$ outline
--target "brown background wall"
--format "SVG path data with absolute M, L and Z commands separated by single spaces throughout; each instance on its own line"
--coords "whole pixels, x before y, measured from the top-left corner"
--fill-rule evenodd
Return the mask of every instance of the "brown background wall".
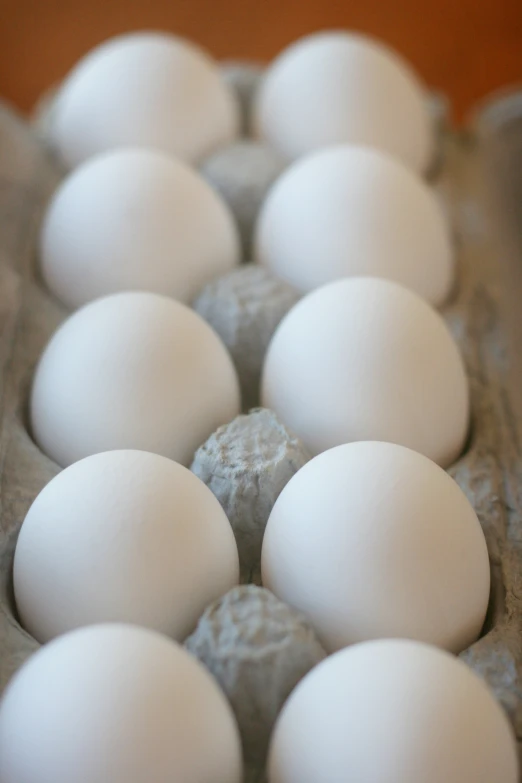
M 195 39 L 218 57 L 247 57 L 268 59 L 295 38 L 320 28 L 351 27 L 382 37 L 409 58 L 430 85 L 442 89 L 451 96 L 457 116 L 461 118 L 477 100 L 491 90 L 522 79 L 522 0 L 174 0 L 5 0 L 0 0 L 0 95 L 12 101 L 25 111 L 29 109 L 43 89 L 62 76 L 85 51 L 108 36 L 137 28 L 164 28 Z

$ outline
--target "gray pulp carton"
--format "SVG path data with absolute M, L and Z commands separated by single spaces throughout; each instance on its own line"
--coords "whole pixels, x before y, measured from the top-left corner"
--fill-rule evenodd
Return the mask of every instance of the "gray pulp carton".
M 472 399 L 472 427 L 467 450 L 450 471 L 475 507 L 487 538 L 492 574 L 492 594 L 486 624 L 481 639 L 461 654 L 463 659 L 487 681 L 511 718 L 520 747 L 522 740 L 522 460 L 516 395 L 522 393 L 510 380 L 514 353 L 509 341 L 510 328 L 505 318 L 506 268 L 499 260 L 498 226 L 483 182 L 481 161 L 491 146 L 489 136 L 479 122 L 474 133 L 460 136 L 447 132 L 444 139 L 444 160 L 435 183 L 450 214 L 459 248 L 458 279 L 454 296 L 443 312 L 466 360 Z M 39 491 L 60 469 L 35 446 L 26 427 L 26 406 L 32 371 L 45 343 L 66 314 L 45 291 L 37 272 L 36 249 L 39 222 L 47 200 L 61 174 L 33 128 L 5 107 L 0 109 L 0 690 L 4 688 L 12 674 L 39 645 L 17 624 L 11 584 L 12 559 L 17 535 L 28 508 Z

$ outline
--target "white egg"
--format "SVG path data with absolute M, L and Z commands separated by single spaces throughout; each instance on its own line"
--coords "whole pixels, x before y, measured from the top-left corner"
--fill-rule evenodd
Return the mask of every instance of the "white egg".
M 23 627 L 41 643 L 75 628 L 100 622 L 127 622 L 157 630 L 181 641 L 192 631 L 204 609 L 238 583 L 239 567 L 237 548 L 231 526 L 219 502 L 205 484 L 186 468 L 162 456 L 142 451 L 126 450 L 101 453 L 80 460 L 60 473 L 40 492 L 27 513 L 16 545 L 13 576 L 16 605 Z
M 90 302 L 68 318 L 51 338 L 42 355 L 36 369 L 30 397 L 30 417 L 33 436 L 44 452 L 63 467 L 91 454 L 114 449 L 137 449 L 161 454 L 185 465 L 189 465 L 197 448 L 221 425 L 233 419 L 241 411 L 238 379 L 228 352 L 214 331 L 191 309 L 173 300 L 153 293 L 123 292 Z
M 413 169 L 422 173 L 427 169 L 433 155 L 434 139 L 423 86 L 408 64 L 396 53 L 381 43 L 359 34 L 341 31 L 316 33 L 297 41 L 279 55 L 266 72 L 257 93 L 254 110 L 256 131 L 279 152 L 291 160 L 318 148 L 341 143 L 368 145 L 391 153 Z
M 181 647 L 157 633 L 131 626 L 106 624 L 74 631 L 48 644 L 30 658 L 9 684 L 0 707 L 0 781 L 7 783 L 151 783 L 240 783 L 242 777 L 239 735 L 230 707 L 212 677 Z
M 439 202 L 433 191 L 417 176 L 387 154 L 365 147 L 338 146 L 317 152 L 295 163 L 283 173 L 269 192 L 258 219 L 255 237 L 255 258 L 300 291 L 306 292 L 333 280 L 345 277 L 363 275 L 387 278 L 407 286 L 436 306 L 442 304 L 451 292 L 454 276 L 454 254 L 450 230 Z
M 97 297 L 123 290 L 143 290 L 166 294 L 189 304 L 209 280 L 233 269 L 240 257 L 238 232 L 228 207 L 197 173 L 180 161 L 158 151 L 135 148 L 114 150 L 92 158 L 72 172 L 62 183 L 52 199 L 44 220 L 40 243 L 42 275 L 49 289 L 68 307 L 75 308 Z
M 73 167 L 95 154 L 115 147 L 133 145 L 157 148 L 190 161 L 194 161 L 233 140 L 239 132 L 239 108 L 231 91 L 221 78 L 217 65 L 203 50 L 191 43 L 168 33 L 143 31 L 119 36 L 108 40 L 88 53 L 76 66 L 61 87 L 48 133 L 52 143 L 67 166 Z
M 324 647 L 331 652 L 357 642 L 386 637 L 405 637 L 434 644 L 457 654 L 478 639 L 487 612 L 490 586 L 490 571 L 486 541 L 476 513 L 457 483 L 441 468 L 419 453 L 395 444 L 363 441 L 336 447 L 317 456 L 296 473 L 280 494 L 270 515 L 264 537 L 262 552 L 262 584 L 285 602 L 301 611 L 315 628 Z
M 269 757 L 269 783 L 338 783 L 343 780 L 360 783 L 518 783 L 517 749 L 513 732 L 504 713 L 485 684 L 462 662 L 446 653 L 424 644 L 405 640 L 381 640 L 358 645 L 331 656 L 310 672 L 291 694 L 276 724 Z
M 469 392 L 464 366 L 457 347 L 442 317 L 417 295 L 395 283 L 375 278 L 349 278 L 323 286 L 300 300 L 281 322 L 270 343 L 265 360 L 262 382 L 262 405 L 272 409 L 303 442 L 312 455 L 344 443 L 361 440 L 377 440 L 394 442 L 419 451 L 444 467 L 452 463 L 462 451 L 468 430 L 469 412 Z

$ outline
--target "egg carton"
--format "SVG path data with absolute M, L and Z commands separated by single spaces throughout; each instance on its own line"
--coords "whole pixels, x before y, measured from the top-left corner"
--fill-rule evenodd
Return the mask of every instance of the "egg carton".
M 482 175 L 483 139 L 478 122 L 474 131 L 464 134 L 441 130 L 441 154 L 434 184 L 451 218 L 458 247 L 458 279 L 454 295 L 443 313 L 461 349 L 467 368 L 471 390 L 472 428 L 464 455 L 449 469 L 474 506 L 486 535 L 492 574 L 491 602 L 481 638 L 461 656 L 491 687 L 512 721 L 520 748 L 522 744 L 522 472 L 518 414 L 515 402 L 518 393 L 510 378 L 509 329 L 505 319 L 503 299 L 506 288 L 502 265 L 498 263 L 498 233 Z M 62 174 L 34 127 L 3 105 L 0 109 L 0 552 L 0 693 L 14 672 L 39 646 L 21 627 L 17 620 L 12 589 L 12 564 L 17 535 L 30 504 L 45 485 L 60 469 L 34 444 L 27 426 L 27 401 L 33 369 L 47 341 L 67 313 L 46 292 L 38 273 L 36 251 L 39 224 L 48 199 Z M 444 116 L 439 99 L 432 101 L 437 122 Z

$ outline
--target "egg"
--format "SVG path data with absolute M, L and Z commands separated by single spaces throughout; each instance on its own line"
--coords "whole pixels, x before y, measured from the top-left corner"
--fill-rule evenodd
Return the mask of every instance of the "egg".
M 450 655 L 427 645 L 406 640 L 382 640 L 360 644 L 329 657 L 306 676 L 292 693 L 279 718 L 272 740 L 269 761 L 268 783 L 338 783 L 343 780 L 362 783 L 515 783 L 519 780 L 516 742 L 507 718 L 484 682 L 463 663 Z
M 116 449 L 134 449 L 155 452 L 188 466 L 198 447 L 221 425 L 233 419 L 240 411 L 239 382 L 229 354 L 216 334 L 201 317 L 183 304 L 157 294 L 141 292 L 122 292 L 93 301 L 71 315 L 54 334 L 44 350 L 35 371 L 30 398 L 30 420 L 32 435 L 44 453 L 63 467 L 91 454 Z
M 239 563 L 234 534 L 221 505 L 204 483 L 186 468 L 162 456 L 135 450 L 116 450 L 90 456 L 71 465 L 49 482 L 33 502 L 24 520 L 15 550 L 13 578 L 16 604 L 23 627 L 41 643 L 75 628 L 100 622 L 127 622 L 157 630 L 181 641 L 191 632 L 208 604 L 218 599 L 239 582 Z
M 186 783 L 240 783 L 242 776 L 239 734 L 230 707 L 212 677 L 183 649 L 160 634 L 131 626 L 106 624 L 74 631 L 48 644 L 30 658 L 9 684 L 0 706 L 0 780 L 4 783 L 109 783 L 133 783 L 179 781 Z
M 416 171 L 423 172 L 428 168 L 434 150 L 434 136 L 426 103 L 424 87 L 409 65 L 398 54 L 379 42 L 361 34 L 343 31 L 326 31 L 305 37 L 292 44 L 279 55 L 267 70 L 256 96 L 254 108 L 254 123 L 258 134 L 287 158 L 294 159 L 321 147 L 342 143 L 367 145 L 388 152 Z
M 299 436 L 312 456 L 343 443 L 361 440 L 389 441 L 412 448 L 447 468 L 462 452 L 468 430 L 469 412 L 469 392 L 464 366 L 457 347 L 442 317 L 416 294 L 395 283 L 377 278 L 349 278 L 325 285 L 300 300 L 283 319 L 269 344 L 262 375 L 262 405 L 273 409 L 290 430 Z
M 431 460 L 407 448 L 390 443 L 361 441 L 338 446 L 315 457 L 292 477 L 276 501 L 269 518 L 262 545 L 262 577 L 264 586 L 285 602 L 302 612 L 314 627 L 327 651 L 333 651 L 357 642 L 386 637 L 403 637 L 431 643 L 458 654 L 478 638 L 486 616 L 490 587 L 490 571 L 486 541 L 474 509 L 456 482 Z
M 306 292 L 339 278 L 364 275 L 387 278 L 407 286 L 436 306 L 443 304 L 452 290 L 454 278 L 454 253 L 451 233 L 440 204 L 432 189 L 401 163 L 387 154 L 370 148 L 343 145 L 316 152 L 296 162 L 281 175 L 269 192 L 260 212 L 255 235 L 255 258 L 297 289 Z
M 230 211 L 219 195 L 189 166 L 164 153 L 153 150 L 120 148 L 91 158 L 72 172 L 61 184 L 47 209 L 40 238 L 40 254 L 43 279 L 51 292 L 69 308 L 76 308 L 95 298 L 123 290 L 143 290 L 169 295 L 188 304 L 210 280 L 231 270 L 240 262 L 239 235 Z
M 143 31 L 117 36 L 101 44 L 81 59 L 61 86 L 47 137 L 65 165 L 72 168 L 93 155 L 116 147 L 132 145 L 156 148 L 190 161 L 194 161 L 233 140 L 239 133 L 239 108 L 232 92 L 221 77 L 217 65 L 203 50 L 186 40 L 164 32 Z

